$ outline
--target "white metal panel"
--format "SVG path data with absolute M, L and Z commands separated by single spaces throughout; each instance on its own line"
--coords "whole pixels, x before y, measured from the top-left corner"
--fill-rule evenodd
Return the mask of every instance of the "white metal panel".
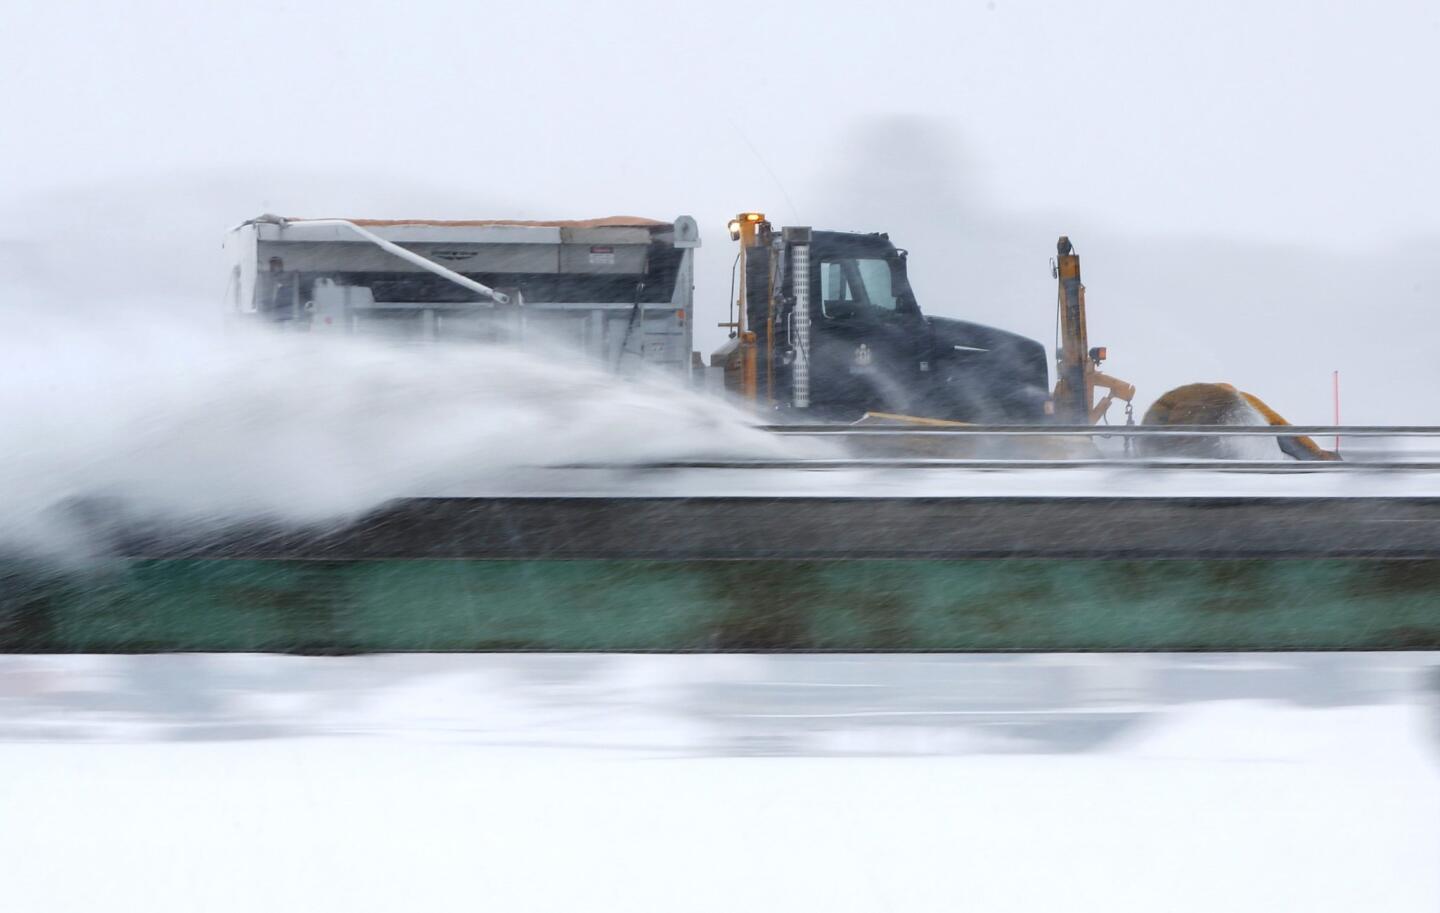
M 563 243 L 582 245 L 648 245 L 652 239 L 649 229 L 626 227 L 595 227 L 593 228 L 561 228 L 561 239 Z
M 256 310 L 255 297 L 258 262 L 257 230 L 255 224 L 244 224 L 227 233 L 222 245 L 227 267 L 227 280 L 225 308 L 236 312 L 252 313 Z
M 422 272 L 419 268 L 372 244 L 345 244 L 308 241 L 265 241 L 262 234 L 258 257 L 263 263 L 273 256 L 282 259 L 286 270 L 333 273 L 354 272 Z M 558 271 L 560 245 L 524 244 L 453 244 L 420 244 L 408 245 L 414 252 L 450 268 L 467 273 L 554 273 Z
M 546 226 L 449 226 L 414 224 L 366 227 L 369 231 L 387 240 L 398 243 L 412 243 L 543 244 L 552 245 L 562 243 L 562 228 Z M 368 245 L 366 240 L 341 226 L 316 222 L 295 221 L 279 225 L 272 223 L 258 223 L 259 235 L 261 241 L 342 243 Z
M 638 274 L 643 271 L 648 247 L 648 238 L 646 244 L 593 243 L 567 244 L 560 247 L 560 272 L 568 274 Z

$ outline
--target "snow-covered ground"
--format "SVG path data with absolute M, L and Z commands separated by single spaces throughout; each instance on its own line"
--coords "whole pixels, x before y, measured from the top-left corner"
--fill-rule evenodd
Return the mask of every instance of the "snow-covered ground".
M 1432 910 L 1440 908 L 1440 725 L 1436 653 L 1342 656 L 406 656 L 327 658 L 237 656 L 11 657 L 0 659 L 0 902 L 6 910 L 421 911 L 463 910 Z

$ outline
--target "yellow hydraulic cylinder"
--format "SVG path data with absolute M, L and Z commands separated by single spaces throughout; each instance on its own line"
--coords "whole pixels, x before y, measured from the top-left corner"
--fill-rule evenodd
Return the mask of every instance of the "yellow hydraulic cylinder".
M 1080 262 L 1068 237 L 1061 236 L 1057 244 L 1056 276 L 1058 280 L 1057 305 L 1059 312 L 1060 349 L 1057 355 L 1057 378 L 1053 396 L 1057 417 L 1062 423 L 1085 424 L 1090 422 L 1093 391 L 1087 376 L 1088 347 L 1083 286 L 1080 271 Z
M 759 400 L 759 347 L 757 333 L 749 326 L 748 309 L 752 295 L 763 294 L 768 304 L 766 344 L 766 399 L 773 399 L 773 297 L 768 289 L 751 289 L 749 281 L 749 258 L 753 249 L 769 243 L 770 225 L 762 212 L 745 212 L 737 215 L 729 224 L 730 237 L 740 243 L 740 252 L 737 310 L 737 334 L 741 362 L 739 394 L 752 403 Z

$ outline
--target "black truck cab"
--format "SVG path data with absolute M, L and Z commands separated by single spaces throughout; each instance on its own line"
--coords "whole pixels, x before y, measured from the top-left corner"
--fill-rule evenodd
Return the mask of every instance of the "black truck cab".
M 1013 333 L 962 320 L 924 316 L 907 276 L 907 252 L 896 247 L 885 233 L 808 232 L 808 343 L 808 415 L 824 421 L 851 421 L 871 411 L 971 422 L 1024 423 L 1044 421 L 1050 400 L 1047 351 L 1041 343 Z M 760 376 L 772 385 L 774 405 L 789 412 L 793 405 L 794 370 L 804 339 L 796 331 L 794 273 L 783 261 L 794 257 L 793 246 L 788 241 L 751 247 L 745 259 L 745 282 L 749 290 L 772 289 L 772 294 L 746 294 L 746 324 L 755 330 Z M 765 338 L 773 331 L 773 346 Z

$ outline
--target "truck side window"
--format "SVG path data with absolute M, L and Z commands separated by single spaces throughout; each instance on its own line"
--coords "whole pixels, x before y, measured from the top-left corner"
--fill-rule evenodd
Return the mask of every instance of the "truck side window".
M 891 267 L 889 261 L 882 259 L 860 259 L 855 262 L 868 299 L 872 306 L 893 312 L 896 308 L 896 298 L 893 292 Z
M 825 317 L 849 317 L 860 308 L 866 306 L 892 312 L 896 309 L 897 299 L 893 290 L 891 266 L 887 260 L 878 258 L 846 258 L 821 262 L 820 279 L 822 312 Z
M 853 301 L 854 297 L 845 281 L 841 263 L 837 261 L 828 261 L 821 264 L 821 296 L 822 302 L 838 301 Z

